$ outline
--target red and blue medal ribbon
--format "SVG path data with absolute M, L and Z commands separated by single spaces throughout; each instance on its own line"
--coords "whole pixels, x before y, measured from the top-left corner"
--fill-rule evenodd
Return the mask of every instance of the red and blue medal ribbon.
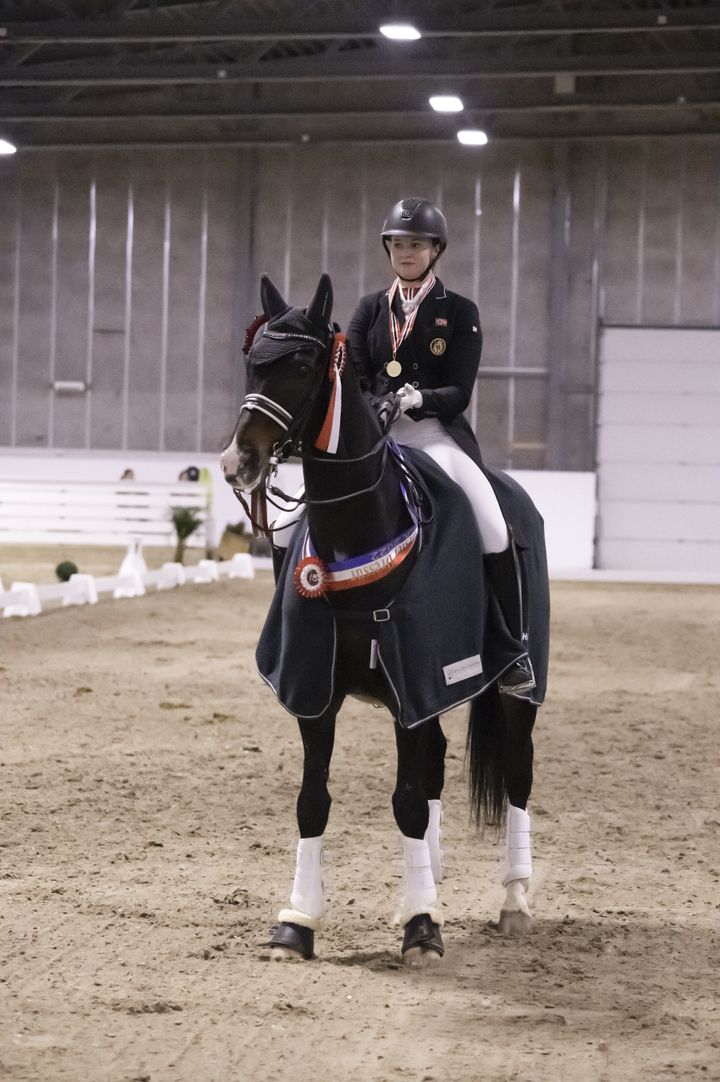
M 303 548 L 303 555 L 294 572 L 294 579 L 297 591 L 302 597 L 313 598 L 322 596 L 326 593 L 364 586 L 381 579 L 400 566 L 412 549 L 418 535 L 418 525 L 414 522 L 406 531 L 374 550 L 342 561 L 326 563 L 317 555 L 308 533 Z
M 399 347 L 411 333 L 420 305 L 432 289 L 436 281 L 432 271 L 428 277 L 414 297 L 415 307 L 405 320 L 401 328 L 400 322 L 393 309 L 393 302 L 400 285 L 399 278 L 395 279 L 387 293 L 388 298 L 390 322 L 390 331 L 393 360 Z
M 421 542 L 420 526 L 428 520 L 421 519 L 416 493 L 411 495 L 404 481 L 400 481 L 400 487 L 412 524 L 408 529 L 372 551 L 340 561 L 326 563 L 318 555 L 307 532 L 303 546 L 301 558 L 294 570 L 294 580 L 297 592 L 304 598 L 318 598 L 328 593 L 368 585 L 388 575 L 402 563 L 411 552 L 417 540 Z M 401 450 L 393 440 L 388 439 L 389 450 L 404 468 L 409 479 L 413 476 L 408 472 Z

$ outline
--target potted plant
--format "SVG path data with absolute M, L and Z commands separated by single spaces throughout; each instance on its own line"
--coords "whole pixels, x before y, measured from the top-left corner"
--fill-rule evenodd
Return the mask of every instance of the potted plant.
M 177 542 L 174 557 L 174 561 L 182 564 L 183 562 L 187 539 L 203 524 L 202 514 L 197 509 L 184 507 L 172 507 L 171 512 L 171 519 L 175 529 Z

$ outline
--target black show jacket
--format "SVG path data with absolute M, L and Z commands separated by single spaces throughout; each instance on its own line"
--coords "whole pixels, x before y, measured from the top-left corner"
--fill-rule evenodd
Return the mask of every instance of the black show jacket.
M 408 411 L 407 416 L 414 420 L 437 418 L 455 441 L 478 465 L 482 465 L 479 449 L 473 432 L 462 412 L 469 406 L 479 365 L 482 346 L 482 335 L 477 307 L 472 301 L 446 289 L 440 280 L 436 280 L 434 287 L 419 307 L 412 331 L 397 349 L 396 359 L 403 369 L 397 377 L 390 377 L 385 368 L 392 359 L 388 296 L 386 290 L 370 294 L 361 299 L 350 323 L 347 336 L 352 360 L 367 392 L 379 396 L 398 391 L 407 382 L 418 388 L 424 397 L 422 407 Z

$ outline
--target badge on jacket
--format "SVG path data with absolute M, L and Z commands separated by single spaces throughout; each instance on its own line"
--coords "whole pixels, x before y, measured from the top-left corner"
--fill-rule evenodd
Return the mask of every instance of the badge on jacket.
M 445 352 L 447 343 L 443 338 L 438 337 L 432 340 L 430 344 L 430 349 L 434 356 L 441 356 Z
M 448 326 L 448 322 L 446 318 L 440 317 L 435 319 L 435 326 L 446 327 Z

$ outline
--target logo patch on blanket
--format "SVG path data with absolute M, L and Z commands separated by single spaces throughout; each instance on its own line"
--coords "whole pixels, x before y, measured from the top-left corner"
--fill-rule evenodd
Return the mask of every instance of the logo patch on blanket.
M 481 656 L 477 654 L 452 663 L 443 667 L 445 681 L 448 686 L 482 673 L 483 669 Z

